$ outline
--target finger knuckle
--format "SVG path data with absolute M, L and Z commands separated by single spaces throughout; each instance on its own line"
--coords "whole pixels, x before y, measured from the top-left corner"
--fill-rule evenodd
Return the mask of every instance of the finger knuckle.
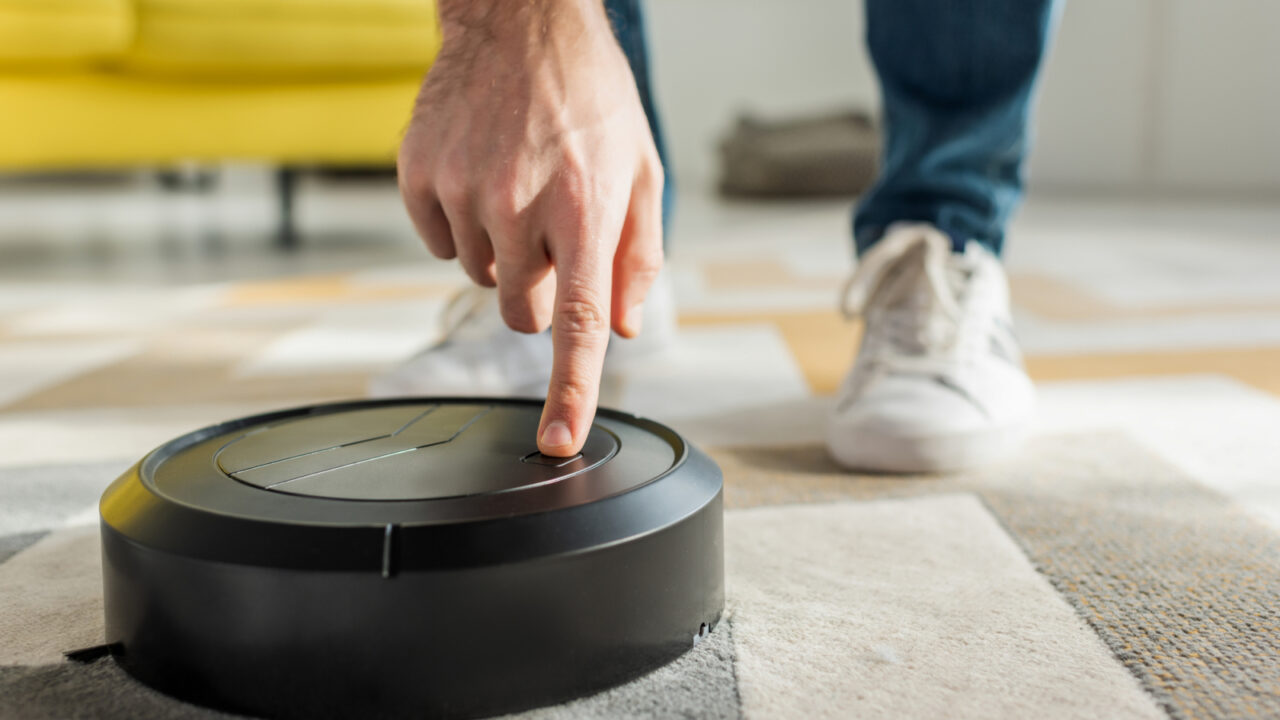
M 508 317 L 504 315 L 504 320 L 509 328 L 514 331 L 525 334 L 535 334 L 541 331 L 530 314 L 521 314 Z
M 503 297 L 500 304 L 500 312 L 505 323 L 510 329 L 524 333 L 535 333 L 540 331 L 534 314 L 526 299 L 518 297 Z
M 608 320 L 598 297 L 590 291 L 580 288 L 572 288 L 558 304 L 556 309 L 555 320 L 566 333 L 588 337 L 600 335 L 608 329 Z
M 436 257 L 442 259 L 451 259 L 456 256 L 456 252 L 451 235 L 449 233 L 447 225 L 437 222 L 432 222 L 432 216 L 440 211 L 437 207 L 434 211 L 430 210 L 420 212 L 418 216 L 414 218 L 414 223 L 425 246 Z
M 627 258 L 630 269 L 635 273 L 656 275 L 660 272 L 664 264 L 665 254 L 659 238 L 652 240 L 644 238 L 650 242 L 636 243 L 633 247 L 631 255 Z
M 453 248 L 452 243 L 427 237 L 425 243 L 430 253 L 435 257 L 442 260 L 453 260 L 456 256 L 456 252 Z
M 540 245 L 536 245 L 527 237 L 517 232 L 505 232 L 495 224 L 492 228 L 493 234 L 493 248 L 495 260 L 499 267 L 505 267 L 508 279 L 525 284 L 525 276 L 538 272 L 539 268 L 546 264 L 545 250 L 542 250 Z
M 462 175 L 455 173 L 447 173 L 438 179 L 435 190 L 438 198 L 442 205 L 451 208 L 457 208 L 466 206 L 470 193 L 470 187 Z
M 585 377 L 576 374 L 559 380 L 553 390 L 555 398 L 562 404 L 573 406 L 579 405 L 591 398 L 594 391 L 589 382 Z
M 661 255 L 659 254 L 656 258 L 647 255 L 643 256 L 633 263 L 629 269 L 634 280 L 638 280 L 650 285 L 659 276 L 662 266 Z
M 423 167 L 423 163 L 412 154 L 402 149 L 397 160 L 397 177 L 402 193 L 406 196 L 412 198 L 419 198 L 430 194 L 430 178 Z
M 435 255 L 443 259 L 447 259 L 453 256 L 453 247 L 452 238 L 444 235 L 442 230 L 435 228 L 422 228 L 419 233 L 426 247 Z
M 492 260 L 486 257 L 482 252 L 478 252 L 477 248 L 464 244 L 459 247 L 459 259 L 468 275 L 476 282 L 482 284 L 491 284 L 493 271 Z
M 497 237 L 510 238 L 519 236 L 523 223 L 523 210 L 514 196 L 500 190 L 495 194 L 491 194 L 486 203 L 488 207 L 486 223 Z
M 562 161 L 561 169 L 556 178 L 556 184 L 560 195 L 569 201 L 582 205 L 586 205 L 595 192 L 595 184 L 599 179 L 598 173 L 593 174 L 584 160 L 571 154 Z

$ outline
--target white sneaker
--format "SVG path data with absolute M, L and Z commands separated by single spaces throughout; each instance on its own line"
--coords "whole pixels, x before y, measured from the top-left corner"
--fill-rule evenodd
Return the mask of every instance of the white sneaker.
M 950 239 L 930 224 L 897 224 L 864 255 L 844 288 L 842 306 L 845 316 L 863 318 L 864 332 L 858 355 L 839 392 L 837 405 L 829 422 L 827 440 L 830 453 L 842 466 L 857 470 L 907 473 L 951 471 L 989 462 L 1017 446 L 1029 423 L 1034 409 L 1034 392 L 1012 332 L 1007 282 L 999 261 L 977 242 L 968 243 L 963 253 L 954 253 Z
M 553 349 L 550 331 L 527 335 L 509 329 L 502 320 L 495 288 L 468 287 L 453 297 L 442 315 L 441 339 L 393 370 L 371 380 L 368 390 L 371 397 L 417 395 L 457 396 L 476 395 L 545 397 L 552 369 Z M 673 293 L 664 273 L 660 275 L 645 300 L 641 333 L 635 339 L 624 339 L 615 333 L 611 337 L 605 361 L 605 375 L 623 372 L 634 363 L 651 359 L 674 344 L 677 323 Z

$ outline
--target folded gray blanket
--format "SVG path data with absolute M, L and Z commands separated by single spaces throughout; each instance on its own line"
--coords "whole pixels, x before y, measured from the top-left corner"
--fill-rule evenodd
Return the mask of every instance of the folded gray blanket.
M 748 115 L 740 116 L 736 124 L 720 143 L 721 174 L 719 187 L 722 194 L 732 197 L 854 197 L 865 191 L 875 179 L 880 149 L 880 132 L 866 111 L 852 110 L 816 116 L 767 121 Z

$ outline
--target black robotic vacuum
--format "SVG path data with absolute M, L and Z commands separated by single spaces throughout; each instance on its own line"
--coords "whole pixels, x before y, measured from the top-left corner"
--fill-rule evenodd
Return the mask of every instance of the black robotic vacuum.
M 403 399 L 307 407 L 231 421 L 182 436 L 153 451 L 107 489 L 100 504 L 107 640 L 118 663 L 136 678 L 170 694 L 222 709 L 271 716 L 483 716 L 565 701 L 633 678 L 680 656 L 716 625 L 723 607 L 722 476 L 712 461 L 664 425 L 619 412 L 601 410 L 578 457 L 543 457 L 533 445 L 541 407 L 536 401 L 477 399 Z

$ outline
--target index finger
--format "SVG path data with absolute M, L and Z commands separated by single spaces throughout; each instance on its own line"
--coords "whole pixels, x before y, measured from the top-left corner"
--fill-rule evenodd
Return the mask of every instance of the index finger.
M 610 283 L 611 263 L 596 243 L 580 243 L 564 257 L 554 258 L 557 278 L 556 296 L 552 319 L 552 334 L 554 353 L 552 374 L 538 434 L 539 451 L 549 456 L 568 457 L 580 452 L 593 419 L 597 405 L 602 368 L 610 333 Z

